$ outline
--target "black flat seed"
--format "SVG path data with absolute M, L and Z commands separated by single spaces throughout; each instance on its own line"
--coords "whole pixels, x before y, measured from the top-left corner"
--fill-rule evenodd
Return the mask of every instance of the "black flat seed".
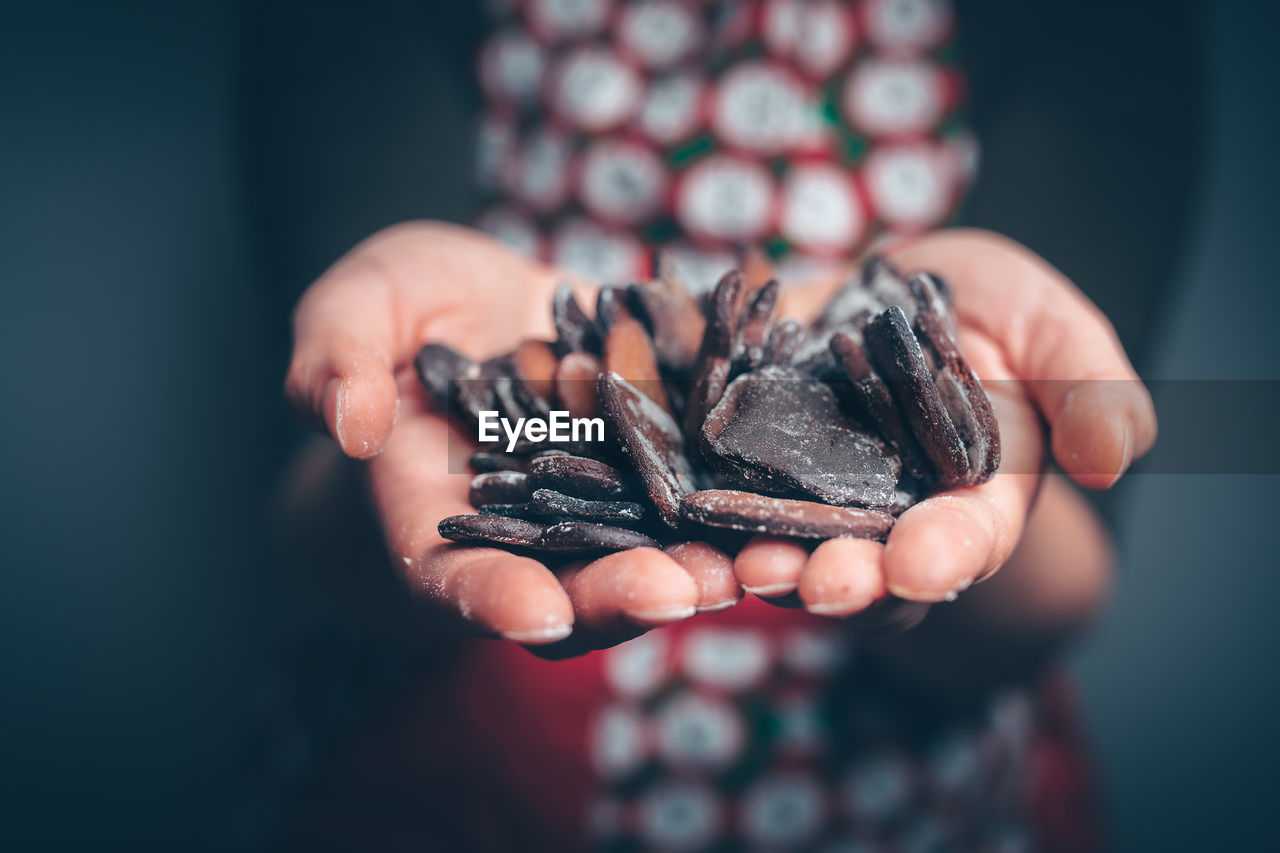
M 452 383 L 462 378 L 479 375 L 477 367 L 473 361 L 450 347 L 442 344 L 431 343 L 424 346 L 415 357 L 414 364 L 420 382 L 434 400 L 442 407 L 448 407 L 454 400 Z
M 547 529 L 546 525 L 513 518 L 488 515 L 471 514 L 453 516 L 443 519 L 438 526 L 439 535 L 454 541 L 470 543 L 484 543 L 520 547 L 536 547 L 542 536 Z
M 617 285 L 602 285 L 598 291 L 596 306 L 596 322 L 599 336 L 604 339 L 615 324 L 624 320 L 632 319 L 632 313 L 629 307 L 630 299 L 627 288 Z
M 528 505 L 531 512 L 547 517 L 563 516 L 574 519 L 605 523 L 632 523 L 642 520 L 644 516 L 644 508 L 641 504 L 625 501 L 602 501 L 582 499 L 547 489 L 539 489 L 534 491 Z
M 482 365 L 473 365 L 468 373 L 453 383 L 454 393 L 457 406 L 456 411 L 467 421 L 472 424 L 478 423 L 481 411 L 494 411 L 499 408 L 493 385 L 493 377 L 484 375 Z
M 617 374 L 610 373 L 600 376 L 598 391 L 607 425 L 638 474 L 664 523 L 673 528 L 678 527 L 679 500 L 693 489 L 693 476 L 690 464 L 684 453 L 684 444 L 680 429 L 670 415 L 658 405 Z
M 574 297 L 571 287 L 567 284 L 560 284 L 554 293 L 552 305 L 553 323 L 557 333 L 557 340 L 553 345 L 556 355 L 562 357 L 571 352 L 584 351 L 599 353 L 600 341 L 597 325 L 587 316 Z
M 750 300 L 740 317 L 731 356 L 731 373 L 735 374 L 754 370 L 763 362 L 773 317 L 779 294 L 779 287 L 776 280 L 770 280 L 750 296 Z
M 741 486 L 772 494 L 803 494 L 834 505 L 887 506 L 893 501 L 899 466 L 896 457 L 885 455 L 885 449 L 873 436 L 858 432 L 842 417 L 835 394 L 826 383 L 802 376 L 790 368 L 772 366 L 741 376 L 731 384 L 703 427 L 703 439 L 710 463 L 727 478 Z
M 542 534 L 536 546 L 542 550 L 566 553 L 581 553 L 617 551 L 643 547 L 660 548 L 659 543 L 647 536 L 630 529 L 582 521 L 569 521 L 550 526 Z
M 614 500 L 625 499 L 631 495 L 627 475 L 612 466 L 594 459 L 568 455 L 562 456 L 541 456 L 531 461 L 528 467 L 530 489 L 548 489 L 592 500 Z
M 906 278 L 899 270 L 886 259 L 880 256 L 873 256 L 863 267 L 862 281 L 865 289 L 879 300 L 886 307 L 898 306 L 910 317 L 914 316 L 916 305 L 915 295 Z
M 693 378 L 681 423 L 685 439 L 692 447 L 696 447 L 701 426 L 707 415 L 718 401 L 731 375 L 732 357 L 744 280 L 741 272 L 731 271 L 721 278 L 714 290 L 705 295 L 706 326 L 693 370 Z
M 851 276 L 841 287 L 810 326 L 810 335 L 815 339 L 821 338 L 823 334 L 850 323 L 860 316 L 878 313 L 886 308 L 886 303 L 880 300 L 867 285 L 868 277 L 867 267 Z
M 849 379 L 852 395 L 865 418 L 877 426 L 881 434 L 898 453 L 906 470 L 917 477 L 932 477 L 933 467 L 903 417 L 886 383 L 871 367 L 859 335 L 839 330 L 831 339 L 831 351 Z
M 532 521 L 544 525 L 548 525 L 566 520 L 573 520 L 568 517 L 562 516 L 554 516 L 533 510 L 530 503 L 510 503 L 506 504 L 490 504 L 478 506 L 477 510 L 480 515 L 495 516 Z
M 517 456 L 501 452 L 485 451 L 481 450 L 472 454 L 469 461 L 470 466 L 476 474 L 498 471 L 511 471 L 520 470 L 524 465 L 526 460 Z
M 798 320 L 787 318 L 776 322 L 771 329 L 762 360 L 762 365 L 776 365 L 783 366 L 790 365 L 804 337 L 804 327 Z
M 528 476 L 518 471 L 508 470 L 499 470 L 476 475 L 470 484 L 469 499 L 472 505 L 477 507 L 489 504 L 498 504 L 521 503 L 528 500 L 532 492 Z
M 961 355 L 947 316 L 939 315 L 935 309 L 943 304 L 940 295 L 929 305 L 918 312 L 915 324 L 916 335 L 924 350 L 932 359 L 936 372 L 935 379 L 942 401 L 966 448 L 970 465 L 966 484 L 977 484 L 990 479 L 998 468 L 1001 456 L 1001 445 L 998 425 L 991 402 L 975 373 Z
M 932 466 L 938 482 L 946 486 L 967 482 L 970 474 L 970 465 L 966 448 L 947 411 L 922 349 L 903 311 L 897 307 L 891 307 L 875 318 L 864 330 L 865 347 L 873 367 L 884 378 L 907 424 Z
M 697 301 L 684 285 L 667 255 L 659 255 L 656 261 L 657 276 L 650 282 L 632 285 L 628 288 L 633 309 L 651 331 L 659 360 L 665 371 L 678 376 L 686 376 L 695 363 L 705 330 L 706 320 Z
M 732 490 L 704 490 L 687 495 L 682 502 L 681 513 L 684 518 L 699 524 L 742 531 L 810 539 L 826 539 L 844 536 L 859 538 L 884 539 L 895 522 L 890 514 L 877 510 L 831 506 L 815 502 L 785 499 Z

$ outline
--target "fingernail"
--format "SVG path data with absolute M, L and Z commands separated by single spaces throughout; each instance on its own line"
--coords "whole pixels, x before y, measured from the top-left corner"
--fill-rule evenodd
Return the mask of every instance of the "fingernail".
M 1116 475 L 1117 480 L 1126 472 L 1132 463 L 1133 459 L 1133 450 L 1135 430 L 1135 426 L 1132 418 L 1126 415 L 1123 419 L 1123 436 L 1124 434 L 1122 457 L 1121 463 Z
M 789 593 L 796 590 L 797 586 L 797 582 L 782 582 L 778 583 L 758 586 L 742 586 L 745 591 L 754 595 L 765 598 L 778 596 Z
M 695 609 L 699 612 L 715 612 L 727 609 L 738 603 L 739 599 L 733 598 L 718 602 L 704 605 L 700 605 Z
M 887 583 L 887 591 L 894 596 L 909 601 L 925 603 L 938 603 L 950 600 L 947 596 L 954 595 L 952 591 L 941 593 L 934 591 L 927 591 L 918 590 L 898 584 Z
M 865 608 L 865 602 L 847 602 L 845 603 L 817 603 L 805 606 L 807 611 L 816 615 L 829 616 L 847 616 Z
M 572 625 L 560 625 L 539 629 L 535 629 L 524 631 L 510 631 L 502 632 L 501 636 L 505 639 L 524 644 L 540 644 L 554 642 L 567 638 L 572 632 Z
M 627 616 L 633 621 L 650 624 L 660 624 L 683 620 L 695 615 L 697 608 L 693 606 L 641 611 L 628 611 Z
M 335 441 L 345 450 L 345 445 L 342 432 L 343 410 L 345 403 L 346 382 L 343 377 L 335 376 L 327 381 L 322 395 L 323 416 Z M 332 421 L 328 416 L 332 411 Z

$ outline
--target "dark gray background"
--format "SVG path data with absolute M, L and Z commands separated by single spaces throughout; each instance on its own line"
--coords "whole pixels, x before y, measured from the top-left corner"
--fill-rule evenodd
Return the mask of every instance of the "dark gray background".
M 264 820 L 253 783 L 255 722 L 270 706 L 292 593 L 272 570 L 264 506 L 282 460 L 297 435 L 277 399 L 286 351 L 286 308 L 307 279 L 360 235 L 404 216 L 461 214 L 464 194 L 450 160 L 467 146 L 436 131 L 465 110 L 471 94 L 444 69 L 463 58 L 426 3 L 382 2 L 364 22 L 341 4 L 51 3 L 4 9 L 0 34 L 0 350 L 5 368 L 0 444 L 3 449 L 0 743 L 0 842 L 11 849 L 58 848 L 73 840 L 104 848 L 222 849 Z M 989 59 L 974 66 L 988 177 L 974 205 L 974 218 L 1020 237 L 1081 282 L 1113 314 L 1146 375 L 1171 378 L 1273 378 L 1274 324 L 1280 302 L 1270 264 L 1280 186 L 1276 156 L 1277 13 L 1244 0 L 1196 7 L 1168 3 L 1082 5 L 1051 13 L 1012 3 L 963 3 L 972 49 Z M 1113 607 L 1076 654 L 1088 720 L 1104 767 L 1111 834 L 1117 850 L 1249 849 L 1272 834 L 1268 796 L 1276 787 L 1279 635 L 1271 610 L 1280 587 L 1269 539 L 1276 507 L 1274 478 L 1152 475 L 1126 482 L 1112 502 L 1125 558 Z M 433 141 L 432 158 L 415 156 L 422 139 Z M 1109 50 L 1076 55 L 1093 38 Z M 1088 188 L 1110 186 L 1104 207 Z M 380 96 L 385 79 L 410 80 Z M 1035 73 L 1002 73 L 1003 61 Z

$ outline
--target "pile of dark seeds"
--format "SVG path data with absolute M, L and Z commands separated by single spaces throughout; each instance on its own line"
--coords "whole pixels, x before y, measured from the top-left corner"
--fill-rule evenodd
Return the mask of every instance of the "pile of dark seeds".
M 415 361 L 426 390 L 475 434 L 481 411 L 498 411 L 512 421 L 565 409 L 575 417 L 604 417 L 607 441 L 572 446 L 523 442 L 508 454 L 504 446 L 483 447 L 473 455 L 470 500 L 479 513 L 444 518 L 438 529 L 449 540 L 568 555 L 599 553 L 693 538 L 724 542 L 727 530 L 820 540 L 840 536 L 884 539 L 899 514 L 929 493 L 988 480 L 999 464 L 999 435 L 990 401 L 957 349 L 949 290 L 940 278 L 926 273 L 903 276 L 884 259 L 874 258 L 846 283 L 810 326 L 774 317 L 779 285 L 771 280 L 752 288 L 740 272 L 730 272 L 701 300 L 692 295 L 665 264 L 652 282 L 601 288 L 592 320 L 564 285 L 552 300 L 556 341 L 525 341 L 513 351 L 478 364 L 442 344 L 426 345 Z

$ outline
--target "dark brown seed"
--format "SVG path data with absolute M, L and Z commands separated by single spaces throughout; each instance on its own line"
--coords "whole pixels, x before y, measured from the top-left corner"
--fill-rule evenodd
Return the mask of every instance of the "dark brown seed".
M 604 371 L 619 374 L 670 414 L 672 409 L 665 393 L 652 340 L 645 328 L 638 320 L 626 319 L 615 323 L 604 343 Z
M 761 365 L 789 366 L 804 337 L 804 326 L 797 320 L 790 318 L 786 318 L 774 324 L 770 332 Z
M 818 339 L 822 334 L 852 323 L 858 318 L 875 314 L 883 310 L 887 306 L 867 287 L 867 267 L 862 272 L 853 274 L 840 288 L 811 325 L 810 336 Z
M 966 448 L 970 465 L 969 485 L 984 482 L 994 475 L 999 465 L 1001 452 L 999 428 L 990 400 L 976 375 L 961 355 L 946 319 L 933 310 L 937 301 L 918 311 L 915 325 L 918 338 L 935 365 L 935 380 L 945 407 Z
M 453 516 L 443 519 L 438 526 L 438 531 L 444 538 L 459 542 L 491 544 L 522 547 L 536 547 L 548 526 L 524 520 L 499 516 L 471 514 Z
M 660 548 L 659 543 L 644 534 L 625 528 L 583 521 L 566 521 L 547 527 L 536 544 L 540 550 L 567 553 L 588 553 L 625 550 L 644 547 Z
M 527 501 L 532 492 L 527 475 L 518 471 L 501 470 L 478 474 L 474 477 L 470 485 L 469 500 L 472 505 L 477 507 L 488 504 L 505 503 L 517 503 Z
M 838 505 L 885 506 L 892 504 L 898 471 L 896 457 L 886 457 L 884 448 L 872 437 L 852 429 L 840 413 L 837 399 L 829 386 L 785 367 L 767 367 L 735 379 L 710 415 L 702 431 L 709 460 L 723 476 L 741 486 L 772 494 L 804 493 L 826 503 Z
M 682 501 L 682 517 L 699 524 L 742 531 L 810 539 L 826 539 L 844 536 L 859 538 L 884 539 L 893 525 L 894 517 L 883 511 L 845 507 L 837 507 L 815 502 L 784 499 L 735 490 L 708 490 L 691 493 Z
M 573 294 L 571 287 L 566 283 L 558 286 L 553 296 L 552 309 L 553 322 L 557 333 L 557 340 L 554 345 L 555 353 L 560 356 L 579 351 L 598 352 L 600 340 L 595 323 L 585 314 Z
M 728 383 L 732 365 L 728 358 L 715 358 L 706 363 L 691 387 L 686 401 L 683 424 L 684 434 L 691 447 L 700 447 L 701 427 L 721 397 Z
M 598 378 L 602 371 L 601 363 L 596 357 L 586 353 L 579 352 L 568 354 L 562 358 L 555 374 L 556 396 L 573 418 L 593 418 L 599 416 L 599 407 L 596 388 Z
M 772 280 L 767 282 L 754 293 L 740 318 L 731 357 L 732 362 L 731 373 L 735 374 L 752 370 L 759 366 L 763 360 L 779 292 L 778 282 Z
M 454 383 L 458 413 L 469 423 L 474 424 L 478 421 L 482 411 L 496 411 L 500 407 L 494 390 L 493 379 L 484 375 L 481 365 L 475 365 L 466 375 Z
M 600 336 L 603 340 L 616 323 L 625 320 L 634 319 L 628 304 L 629 298 L 627 288 L 619 285 L 602 285 L 598 291 L 596 306 L 596 322 Z
M 831 339 L 832 352 L 850 380 L 852 395 L 865 419 L 879 428 L 880 432 L 899 455 L 906 470 L 917 477 L 931 477 L 932 467 L 915 437 L 903 418 L 888 386 L 871 367 L 864 350 L 860 335 L 852 332 L 838 331 Z
M 681 281 L 668 257 L 659 254 L 655 265 L 659 275 L 648 283 L 631 285 L 629 289 L 635 310 L 652 334 L 660 364 L 673 375 L 686 375 L 695 364 L 706 325 L 706 319 L 695 299 Z
M 491 387 L 502 415 L 514 422 L 527 417 L 538 415 L 538 411 L 531 411 L 526 407 L 525 402 L 517 392 L 517 383 L 515 379 L 508 375 L 493 377 Z
M 513 503 L 509 504 L 486 504 L 475 507 L 479 514 L 483 515 L 519 519 L 536 522 L 544 525 L 548 525 L 564 519 L 553 519 L 545 514 L 532 510 L 529 503 Z
M 692 469 L 684 453 L 684 445 L 680 429 L 667 412 L 617 374 L 604 374 L 599 381 L 599 393 L 606 422 L 624 454 L 628 456 L 663 521 L 673 528 L 677 526 L 680 499 L 693 489 Z
M 414 362 L 416 371 L 422 385 L 437 404 L 444 408 L 450 407 L 454 400 L 452 383 L 462 378 L 479 375 L 477 367 L 473 361 L 447 345 L 431 343 L 424 346 L 417 355 Z
M 911 295 L 915 312 L 931 312 L 943 320 L 948 332 L 954 337 L 956 331 L 951 310 L 949 289 L 941 278 L 930 273 L 918 272 L 908 277 L 905 283 Z M 913 317 L 913 312 L 907 312 L 909 317 Z
M 888 309 L 867 325 L 864 331 L 866 350 L 872 365 L 886 382 L 908 426 L 931 464 L 937 481 L 946 487 L 967 482 L 970 472 L 967 451 L 947 411 L 921 348 L 902 309 L 895 306 Z
M 594 459 L 576 456 L 544 456 L 531 461 L 528 467 L 530 489 L 548 489 L 592 500 L 612 500 L 625 499 L 631 495 L 627 475 L 612 466 Z
M 693 447 L 697 446 L 703 421 L 719 399 L 730 378 L 732 350 L 737 327 L 738 304 L 743 285 L 743 276 L 735 270 L 724 275 L 709 296 L 707 306 L 708 318 L 694 371 L 694 379 L 687 397 L 682 424 L 686 441 Z
M 873 256 L 863 267 L 862 279 L 865 289 L 886 307 L 898 306 L 910 317 L 914 315 L 916 303 L 915 297 L 906 279 L 891 262 L 880 256 Z
M 476 474 L 498 471 L 513 471 L 521 469 L 525 465 L 526 459 L 502 452 L 486 451 L 476 451 L 470 458 L 469 462 L 472 469 Z
M 479 412 L 497 409 L 497 399 L 494 394 L 491 366 L 479 364 L 443 344 L 427 344 L 415 358 L 415 368 L 421 383 L 436 403 L 450 413 L 473 425 L 478 421 Z
M 576 519 L 603 523 L 626 524 L 642 520 L 644 516 L 644 507 L 638 503 L 623 501 L 598 501 L 582 499 L 547 489 L 537 489 L 529 500 L 528 508 L 532 512 L 547 517 L 561 516 Z
M 739 271 L 730 271 L 722 277 L 710 295 L 708 309 L 707 326 L 698 356 L 727 357 L 731 355 L 733 343 L 736 332 L 744 284 L 744 278 Z

